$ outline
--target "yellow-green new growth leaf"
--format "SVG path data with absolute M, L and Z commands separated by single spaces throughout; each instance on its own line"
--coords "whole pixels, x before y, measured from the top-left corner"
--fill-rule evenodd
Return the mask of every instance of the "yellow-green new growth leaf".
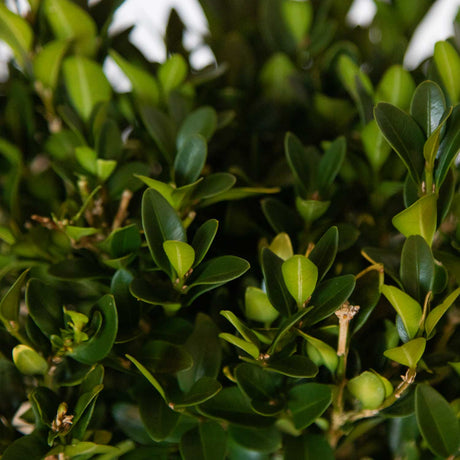
M 179 54 L 173 54 L 160 67 L 158 71 L 158 78 L 161 84 L 163 91 L 167 95 L 174 89 L 183 83 L 187 75 L 188 70 L 187 63 L 183 57 Z
M 94 19 L 85 11 L 73 2 L 68 0 L 44 0 L 43 5 L 43 11 L 48 22 L 56 38 L 60 39 L 69 40 L 73 42 L 76 53 L 90 57 L 94 55 L 97 47 L 97 28 Z
M 195 252 L 193 248 L 188 244 L 182 241 L 168 240 L 163 243 L 163 247 L 166 254 L 170 262 L 177 274 L 180 279 L 182 279 L 190 269 L 194 263 L 195 257 Z
M 338 358 L 337 353 L 331 346 L 324 342 L 318 339 L 299 330 L 298 333 L 306 340 L 307 344 L 307 353 L 310 358 L 317 365 L 323 365 L 327 367 L 331 373 L 334 373 L 337 367 L 338 362 Z
M 33 66 L 35 79 L 41 83 L 46 88 L 53 90 L 56 88 L 61 67 L 62 60 L 69 46 L 69 42 L 65 40 L 56 40 L 46 44 L 35 56 Z
M 248 319 L 270 324 L 272 322 L 279 316 L 279 312 L 273 307 L 269 300 L 267 294 L 263 290 L 249 285 L 245 292 L 245 315 Z
M 241 349 L 247 353 L 255 359 L 258 359 L 260 352 L 258 347 L 254 343 L 248 342 L 245 340 L 229 333 L 219 333 L 219 337 Z
M 350 380 L 347 385 L 347 389 L 360 401 L 364 409 L 376 409 L 381 405 L 385 398 L 386 392 L 384 382 L 376 375 L 368 370 L 358 376 Z
M 33 33 L 31 27 L 25 19 L 9 10 L 4 4 L 0 4 L 0 40 L 5 41 L 12 50 L 18 65 L 23 69 L 28 58 L 28 54 L 31 50 L 33 39 Z
M 384 352 L 384 356 L 390 359 L 408 367 L 412 369 L 415 369 L 425 350 L 426 342 L 426 338 L 419 337 L 408 342 L 399 347 L 389 349 Z
M 298 306 L 300 307 L 309 299 L 315 288 L 318 276 L 318 272 L 317 268 L 307 257 L 300 255 L 295 255 L 283 263 L 282 268 L 283 279 L 289 292 L 296 301 Z
M 442 81 L 453 104 L 455 104 L 459 101 L 460 93 L 460 82 L 457 77 L 460 73 L 460 58 L 454 47 L 447 41 L 436 42 L 433 58 Z
M 47 361 L 32 348 L 23 344 L 15 346 L 12 352 L 13 361 L 17 368 L 22 374 L 27 375 L 42 375 L 46 374 L 48 370 L 48 366 Z
M 458 288 L 445 298 L 443 302 L 432 310 L 427 317 L 425 324 L 425 328 L 427 337 L 429 337 L 437 324 L 441 318 L 455 301 L 460 294 L 460 288 Z
M 115 51 L 111 49 L 109 53 L 115 62 L 130 81 L 132 85 L 133 93 L 138 97 L 154 105 L 157 105 L 159 101 L 159 91 L 157 82 L 154 76 L 150 74 L 145 70 L 131 63 Z
M 395 309 L 401 318 L 409 337 L 413 338 L 417 333 L 422 315 L 422 309 L 420 305 L 417 301 L 401 290 L 394 286 L 384 285 L 382 288 L 382 293 Z
M 274 238 L 268 248 L 279 257 L 284 260 L 286 260 L 293 256 L 294 254 L 291 240 L 288 234 L 284 232 L 280 233 Z
M 421 235 L 431 247 L 431 245 L 436 229 L 437 216 L 436 197 L 435 193 L 423 196 L 409 207 L 398 214 L 391 220 L 396 229 L 403 234 L 406 238 L 412 235 Z

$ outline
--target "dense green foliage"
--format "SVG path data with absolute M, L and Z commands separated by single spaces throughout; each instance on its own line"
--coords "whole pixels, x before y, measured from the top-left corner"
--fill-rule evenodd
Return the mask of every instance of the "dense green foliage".
M 460 147 L 460 35 L 436 44 L 432 56 L 411 73 L 401 66 L 408 41 L 431 4 L 429 0 L 376 1 L 377 13 L 370 27 L 351 27 L 345 20 L 352 0 L 200 0 L 211 29 L 207 41 L 218 63 L 197 72 L 183 43 L 185 27 L 175 10 L 170 14 L 165 40 L 169 58 L 163 63 L 151 63 L 128 41 L 130 29 L 109 35 L 110 22 L 123 0 L 101 0 L 88 6 L 85 0 L 29 0 L 30 10 L 22 16 L 0 4 L 0 37 L 14 51 L 7 80 L 0 85 L 0 455 L 3 460 L 36 459 L 261 459 L 455 458 L 460 445 L 460 310 L 460 198 L 456 160 Z M 130 93 L 115 93 L 102 70 L 109 56 L 133 84 Z

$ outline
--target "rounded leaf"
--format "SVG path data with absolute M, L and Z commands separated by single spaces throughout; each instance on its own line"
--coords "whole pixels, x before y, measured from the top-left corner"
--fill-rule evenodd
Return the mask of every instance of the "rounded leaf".
M 271 304 L 266 293 L 261 289 L 251 286 L 246 289 L 245 296 L 245 315 L 248 319 L 262 322 L 269 325 L 272 322 L 278 317 L 279 313 Z
M 393 360 L 412 369 L 415 369 L 425 350 L 426 344 L 426 338 L 419 337 L 408 342 L 399 347 L 389 349 L 384 352 L 384 355 L 388 358 Z
M 379 407 L 385 398 L 386 392 L 384 383 L 378 376 L 371 372 L 366 371 L 358 376 L 350 380 L 347 385 L 348 390 L 360 401 L 364 409 L 375 409 Z
M 177 274 L 180 279 L 184 278 L 184 277 L 193 265 L 195 258 L 195 252 L 193 248 L 189 245 L 181 241 L 168 240 L 163 243 L 163 247 L 166 254 L 173 267 Z
M 15 347 L 12 352 L 12 355 L 14 363 L 20 372 L 25 375 L 43 375 L 47 373 L 48 369 L 48 364 L 46 360 L 32 348 L 28 346 L 20 344 Z
M 307 257 L 300 255 L 295 255 L 283 263 L 282 268 L 283 279 L 289 292 L 296 301 L 299 307 L 305 304 L 305 302 L 309 299 L 315 288 L 318 277 L 318 268 Z

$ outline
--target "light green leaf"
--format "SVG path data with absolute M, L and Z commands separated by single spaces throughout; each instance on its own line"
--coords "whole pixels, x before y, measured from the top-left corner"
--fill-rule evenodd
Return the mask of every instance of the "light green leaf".
M 95 62 L 81 56 L 72 56 L 65 59 L 63 65 L 63 72 L 65 85 L 69 94 L 72 104 L 84 121 L 88 121 L 95 106 L 99 103 L 108 101 L 111 96 L 111 88 L 109 83 L 103 72 L 102 67 Z
M 298 45 L 304 40 L 305 40 L 310 29 L 313 18 L 313 7 L 309 1 L 301 2 L 290 0 L 281 2 L 281 9 L 282 17 L 286 23 L 287 26 L 290 33 L 293 37 Z
M 400 65 L 392 65 L 385 73 L 380 81 L 376 91 L 375 100 L 377 102 L 387 102 L 404 110 L 409 108 L 413 93 L 415 89 L 415 83 L 410 73 Z
M 436 42 L 435 46 L 433 58 L 444 85 L 453 105 L 459 102 L 460 92 L 460 83 L 458 80 L 458 76 L 460 73 L 460 58 L 454 47 L 447 41 Z
M 4 295 L 1 300 L 0 305 L 0 318 L 2 321 L 13 322 L 17 322 L 19 317 L 20 302 L 22 296 L 21 292 L 27 276 L 29 269 L 27 269 L 18 277 L 14 283 Z
M 188 137 L 194 134 L 201 134 L 207 141 L 211 138 L 215 131 L 217 126 L 217 115 L 215 111 L 212 107 L 205 106 L 197 109 L 188 115 L 182 124 L 177 135 L 176 144 L 179 151 L 183 146 Z
M 425 322 L 425 329 L 427 337 L 431 337 L 430 336 L 437 324 L 450 307 L 456 300 L 460 294 L 460 288 L 457 288 L 450 294 L 445 298 L 443 302 L 433 309 L 428 315 Z
M 36 55 L 34 59 L 34 73 L 35 79 L 41 83 L 46 88 L 48 88 L 54 91 L 57 85 L 62 61 L 69 46 L 69 42 L 65 40 L 56 40 L 46 44 Z
M 422 314 L 422 308 L 418 302 L 407 294 L 394 286 L 384 285 L 382 288 L 382 293 L 395 309 L 401 318 L 409 338 L 413 338 L 418 331 Z
M 334 373 L 337 367 L 338 361 L 337 351 L 326 343 L 310 335 L 306 334 L 303 331 L 299 330 L 297 332 L 306 340 L 307 344 L 307 353 L 310 358 L 317 366 L 323 365 L 327 367 L 331 373 Z
M 299 213 L 305 221 L 305 222 L 310 223 L 320 218 L 328 209 L 330 205 L 330 201 L 309 200 L 305 200 L 297 196 L 296 199 L 296 207 Z
M 347 389 L 361 402 L 363 409 L 376 409 L 381 405 L 385 398 L 385 387 L 382 381 L 378 376 L 371 372 L 366 371 L 350 380 L 347 384 Z
M 248 319 L 261 322 L 265 324 L 269 324 L 275 320 L 279 315 L 279 313 L 271 304 L 266 293 L 261 289 L 252 286 L 246 287 L 245 296 L 245 315 Z
M 85 146 L 80 146 L 75 149 L 75 156 L 79 164 L 88 172 L 92 174 L 96 174 L 97 168 L 96 161 L 97 163 L 97 154 L 95 150 L 89 147 Z
M 419 360 L 421 359 L 425 350 L 426 344 L 426 338 L 419 337 L 408 342 L 399 347 L 389 349 L 384 352 L 384 356 L 388 358 L 412 369 L 415 369 Z
M 371 120 L 363 129 L 361 133 L 361 137 L 363 144 L 365 153 L 374 171 L 378 172 L 386 161 L 391 151 L 391 147 L 385 139 L 375 120 Z
M 187 272 L 189 271 L 193 264 L 195 259 L 195 252 L 193 247 L 184 242 L 180 241 L 167 240 L 163 242 L 163 247 L 166 254 L 177 274 L 180 279 L 183 279 Z
M 12 355 L 14 363 L 20 372 L 24 375 L 45 375 L 48 371 L 48 364 L 46 360 L 32 348 L 28 346 L 20 344 L 13 348 Z
M 409 207 L 393 217 L 392 222 L 396 229 L 403 234 L 406 238 L 412 235 L 420 235 L 425 239 L 430 247 L 436 230 L 437 216 L 437 201 L 436 194 L 430 194 L 424 196 L 418 200 Z
M 243 339 L 228 333 L 219 333 L 219 337 L 241 349 L 251 356 L 257 360 L 259 356 L 260 352 L 258 347 L 254 344 Z
M 285 284 L 290 293 L 297 302 L 298 307 L 304 305 L 314 291 L 318 277 L 318 272 L 317 268 L 307 257 L 300 255 L 295 255 L 283 263 L 282 268 L 282 272 Z
M 268 248 L 279 257 L 284 260 L 288 259 L 294 255 L 293 250 L 292 243 L 290 238 L 288 234 L 284 232 L 281 232 L 273 239 Z
M 159 101 L 159 91 L 157 82 L 154 76 L 145 70 L 131 63 L 114 50 L 110 50 L 109 54 L 130 81 L 132 85 L 132 90 L 136 97 L 154 105 L 157 105 Z
M 96 175 L 101 182 L 105 182 L 111 175 L 115 169 L 117 165 L 117 161 L 113 160 L 99 159 L 97 159 L 96 164 Z
M 158 71 L 158 78 L 161 84 L 163 91 L 167 95 L 174 89 L 181 85 L 184 81 L 187 76 L 188 68 L 187 63 L 183 57 L 179 54 L 173 54 L 161 65 Z

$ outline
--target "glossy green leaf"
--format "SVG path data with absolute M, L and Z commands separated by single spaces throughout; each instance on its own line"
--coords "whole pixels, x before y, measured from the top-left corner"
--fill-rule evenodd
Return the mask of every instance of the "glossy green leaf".
M 234 425 L 230 425 L 229 430 L 229 435 L 231 439 L 239 445 L 251 452 L 267 453 L 272 453 L 279 449 L 282 445 L 282 437 L 280 431 L 275 426 L 259 428 L 261 427 L 245 427 Z
M 74 359 L 85 364 L 93 364 L 105 358 L 110 352 L 114 344 L 118 328 L 118 322 L 117 311 L 113 295 L 107 294 L 100 299 L 92 309 L 92 315 L 90 325 L 99 323 L 97 329 L 94 334 L 89 337 L 88 341 L 83 342 L 76 347 L 68 354 Z
M 415 89 L 415 83 L 410 73 L 400 65 L 392 65 L 384 74 L 377 87 L 375 96 L 376 102 L 387 102 L 404 110 L 408 109 Z
M 251 401 L 251 405 L 256 412 L 262 415 L 270 416 L 280 412 L 284 407 L 285 403 L 284 399 L 280 396 L 280 385 L 282 381 L 282 377 L 275 373 L 266 371 L 260 366 L 247 363 L 242 363 L 237 366 L 234 372 L 234 375 L 241 390 Z
M 178 277 L 181 279 L 188 273 L 194 262 L 195 258 L 195 252 L 193 247 L 184 242 L 180 241 L 167 240 L 163 244 L 163 248 L 166 254 Z
M 18 370 L 24 375 L 45 375 L 48 371 L 48 364 L 46 360 L 32 348 L 26 345 L 21 344 L 14 347 L 12 353 L 13 361 Z
M 307 257 L 300 255 L 296 255 L 283 262 L 282 267 L 283 278 L 286 286 L 289 292 L 297 302 L 298 308 L 305 304 L 313 292 L 315 288 L 318 277 L 318 271 L 316 266 Z
M 440 188 L 447 176 L 449 170 L 454 163 L 460 148 L 460 105 L 455 106 L 449 119 L 446 123 L 446 131 L 439 147 L 438 156 L 438 165 L 435 172 L 436 186 Z
M 408 237 L 404 244 L 401 256 L 400 277 L 406 292 L 420 303 L 423 303 L 428 292 L 432 290 L 434 279 L 434 274 L 435 270 L 434 259 L 430 248 L 425 239 L 418 235 Z
M 292 437 L 290 436 L 286 437 L 284 441 L 285 447 L 285 460 L 311 460 L 315 459 L 328 460 L 334 460 L 334 453 L 328 441 L 321 435 L 307 433 L 301 436 Z
M 267 361 L 267 369 L 274 372 L 290 377 L 297 378 L 312 378 L 316 376 L 318 372 L 318 368 L 314 362 L 309 358 L 305 356 L 297 354 L 298 355 L 284 356 L 279 356 L 275 355 Z
M 35 79 L 41 83 L 45 88 L 49 88 L 54 91 L 57 85 L 63 58 L 69 46 L 69 42 L 65 40 L 56 40 L 46 44 L 35 56 L 33 66 Z
M 143 346 L 142 350 L 137 356 L 140 362 L 150 371 L 156 373 L 175 373 L 184 370 L 190 369 L 193 364 L 192 356 L 181 346 L 161 340 L 150 340 Z
M 261 289 L 252 286 L 246 287 L 245 296 L 245 315 L 247 319 L 261 322 L 265 324 L 269 324 L 275 320 L 279 315 L 279 313 L 271 304 L 266 293 Z
M 18 277 L 14 283 L 4 295 L 0 302 L 0 319 L 3 321 L 8 321 L 17 322 L 19 315 L 20 303 L 22 296 L 22 289 L 28 274 L 29 270 L 28 268 Z
M 195 252 L 195 260 L 193 266 L 200 264 L 206 255 L 216 235 L 219 223 L 216 219 L 209 219 L 200 226 L 197 230 L 192 240 L 191 245 Z
M 266 198 L 261 201 L 262 206 L 262 210 L 268 222 L 276 233 L 280 233 L 295 234 L 302 226 L 302 222 L 295 210 L 285 204 L 281 201 L 275 198 Z
M 93 149 L 89 147 L 85 146 L 80 146 L 75 149 L 75 157 L 79 164 L 88 172 L 92 174 L 96 174 L 96 170 L 97 152 Z
M 422 315 L 422 309 L 419 303 L 413 298 L 401 290 L 394 286 L 384 285 L 382 288 L 382 293 L 391 304 L 401 318 L 407 333 L 410 338 L 414 338 L 420 326 L 420 322 Z
M 303 384 L 297 385 L 290 390 L 288 397 L 289 397 L 288 406 L 291 412 L 294 424 L 297 429 L 304 429 L 313 423 L 316 418 L 320 417 L 329 406 L 332 400 L 332 393 L 330 387 L 326 385 L 317 383 L 307 383 Z
M 270 250 L 279 257 L 284 260 L 286 260 L 294 255 L 292 244 L 291 240 L 288 234 L 284 232 L 281 232 L 273 239 L 269 246 Z
M 149 248 L 153 259 L 157 265 L 167 273 L 171 272 L 170 262 L 163 248 L 163 243 L 168 240 L 174 240 L 186 242 L 186 235 L 185 230 L 179 217 L 176 212 L 161 194 L 153 189 L 148 189 L 143 193 L 142 204 L 142 223 Z
M 234 187 L 234 188 L 218 194 L 201 202 L 197 207 L 202 207 L 217 203 L 223 201 L 228 201 L 239 200 L 263 194 L 273 194 L 278 193 L 280 189 L 275 187 Z
M 429 138 L 439 125 L 440 122 L 446 109 L 446 102 L 442 90 L 437 83 L 427 80 L 418 85 L 412 98 L 410 111 L 412 116 L 422 128 L 427 138 Z
M 437 200 L 435 194 L 430 194 L 422 197 L 410 206 L 392 218 L 392 222 L 396 229 L 400 232 L 407 238 L 413 235 L 419 235 L 423 237 L 430 247 L 436 230 L 437 218 L 437 207 L 436 209 Z
M 385 139 L 375 120 L 371 120 L 363 129 L 361 133 L 361 137 L 363 144 L 365 153 L 374 171 L 378 172 L 386 161 L 391 151 L 391 147 Z
M 46 434 L 38 430 L 36 430 L 30 434 L 19 438 L 10 444 L 3 453 L 2 460 L 17 460 L 20 458 L 27 458 L 31 459 L 40 457 L 43 458 L 49 450 L 46 440 Z
M 62 306 L 55 290 L 37 279 L 32 278 L 27 282 L 25 297 L 29 313 L 35 323 L 45 335 L 50 336 L 54 334 L 60 335 L 60 328 L 64 327 L 63 318 Z
M 83 442 L 77 442 L 71 445 L 63 446 L 57 446 L 48 452 L 47 451 L 47 456 L 64 455 L 69 458 L 76 458 L 86 456 L 93 456 L 99 454 L 103 455 L 104 454 L 109 455 L 113 458 L 119 457 L 122 452 L 119 448 L 113 446 L 107 445 L 98 444 L 91 442 L 85 441 Z
M 147 71 L 133 64 L 129 61 L 125 59 L 118 53 L 114 50 L 110 50 L 109 54 L 115 62 L 130 81 L 132 85 L 132 91 L 137 98 L 144 101 L 148 104 L 157 105 L 159 101 L 160 94 L 157 82 L 154 76 Z
M 100 229 L 95 228 L 91 227 L 81 227 L 69 225 L 65 227 L 65 232 L 68 236 L 70 238 L 75 241 L 77 241 L 81 239 L 82 238 L 86 237 L 100 233 Z
M 297 196 L 296 199 L 296 206 L 297 210 L 304 220 L 308 223 L 313 222 L 321 217 L 328 209 L 330 205 L 330 201 L 308 200 L 304 200 Z
M 239 348 L 255 359 L 259 358 L 260 351 L 258 346 L 251 342 L 246 341 L 246 340 L 236 336 L 229 333 L 219 333 L 219 337 L 224 340 Z
M 207 146 L 205 138 L 199 134 L 191 134 L 183 141 L 174 161 L 175 180 L 177 185 L 180 186 L 192 183 L 198 179 L 205 164 L 207 155 Z
M 322 157 L 318 165 L 317 179 L 318 181 L 318 188 L 322 194 L 326 194 L 329 190 L 341 168 L 342 165 L 345 158 L 346 148 L 346 141 L 344 137 L 339 137 L 329 145 L 329 146 Z
M 216 380 L 210 377 L 202 377 L 194 383 L 191 389 L 184 395 L 179 398 L 172 401 L 175 410 L 198 405 L 205 402 L 213 397 L 222 390 L 222 385 Z
M 97 47 L 97 40 L 96 36 L 97 32 L 96 23 L 90 15 L 72 1 L 66 0 L 45 0 L 43 3 L 43 11 L 48 22 L 56 38 L 60 39 L 73 41 L 74 48 L 77 54 L 81 54 L 87 56 L 93 56 Z
M 321 281 L 330 269 L 335 259 L 337 253 L 339 240 L 338 228 L 334 226 L 328 229 L 318 241 L 311 252 L 308 257 L 315 265 L 318 269 L 318 280 Z
M 107 248 L 111 255 L 116 258 L 129 254 L 138 250 L 141 245 L 141 240 L 138 226 L 135 224 L 131 224 L 117 229 L 112 232 L 104 243 L 107 245 Z
M 329 279 L 320 283 L 317 287 L 310 301 L 310 305 L 314 307 L 309 313 L 305 319 L 307 324 L 312 325 L 330 316 L 348 299 L 354 288 L 356 283 L 354 275 L 344 275 Z
M 425 141 L 425 137 L 421 129 L 413 118 L 398 108 L 388 103 L 379 103 L 374 110 L 374 116 L 379 127 L 386 139 L 392 147 L 398 154 L 408 170 L 411 176 L 416 183 L 420 183 L 424 165 L 423 148 Z
M 208 106 L 204 106 L 197 109 L 188 115 L 182 124 L 178 132 L 176 142 L 177 147 L 180 151 L 188 137 L 195 134 L 201 134 L 207 141 L 211 138 L 215 131 L 217 126 L 217 115 L 214 109 Z
M 442 303 L 435 307 L 428 315 L 425 321 L 425 330 L 428 337 L 430 336 L 437 324 L 443 316 L 456 300 L 460 294 L 460 288 L 457 288 L 444 299 Z
M 219 374 L 222 355 L 222 351 L 218 337 L 219 331 L 213 321 L 207 316 L 202 313 L 198 313 L 195 322 L 195 326 L 192 333 L 185 342 L 184 347 L 191 356 L 193 361 L 192 367 L 186 370 L 183 370 L 178 373 L 178 381 L 180 386 L 183 391 L 188 392 L 196 381 L 203 377 L 216 378 Z
M 213 421 L 206 421 L 199 424 L 198 427 L 186 432 L 182 437 L 180 443 L 180 449 L 183 460 L 223 460 L 226 458 L 227 444 L 227 434 L 220 424 Z
M 311 165 L 311 161 L 308 156 L 305 148 L 299 139 L 293 133 L 287 133 L 285 137 L 284 147 L 287 161 L 292 172 L 298 183 L 305 187 L 309 187 L 313 173 L 313 165 Z
M 132 362 L 141 373 L 149 382 L 156 390 L 164 401 L 167 403 L 168 399 L 164 390 L 161 385 L 148 369 L 144 366 L 137 360 L 133 357 L 127 354 L 125 355 L 128 360 Z
M 224 283 L 228 282 L 239 277 L 247 271 L 250 267 L 249 263 L 245 260 L 239 257 L 233 256 L 221 256 L 209 260 L 199 265 L 194 271 L 190 279 L 189 284 L 190 287 L 201 285 Z
M 448 118 L 449 118 L 452 112 L 452 106 L 444 112 L 444 114 L 440 121 L 438 126 L 429 137 L 425 143 L 424 148 L 424 158 L 432 171 L 438 151 L 439 148 L 442 131 Z
M 106 102 L 110 99 L 112 91 L 109 83 L 103 72 L 102 67 L 97 63 L 82 56 L 72 56 L 65 59 L 63 63 L 63 70 L 64 82 L 73 106 L 84 121 L 88 121 L 94 109 L 98 103 Z
M 243 426 L 268 426 L 273 424 L 273 420 L 255 413 L 251 407 L 248 399 L 237 386 L 231 386 L 224 389 L 213 398 L 200 405 L 198 409 L 200 413 L 213 419 L 223 420 Z
M 307 353 L 310 359 L 318 366 L 323 365 L 332 373 L 334 373 L 337 367 L 338 361 L 337 351 L 329 345 L 321 340 L 318 339 L 299 330 L 298 333 L 304 338 L 307 343 Z
M 426 344 L 426 339 L 421 337 L 408 341 L 399 347 L 389 349 L 384 352 L 384 355 L 388 358 L 412 369 L 415 369 L 419 360 L 421 359 L 425 350 Z
M 158 78 L 161 84 L 163 91 L 167 95 L 174 89 L 181 85 L 184 81 L 187 76 L 188 71 L 188 67 L 187 63 L 183 57 L 179 54 L 173 54 L 161 65 L 158 71 Z
M 354 396 L 361 402 L 363 409 L 376 409 L 381 405 L 385 398 L 385 386 L 378 376 L 368 370 L 351 379 L 347 384 L 347 388 L 351 393 Z
M 276 255 L 270 250 L 265 247 L 262 251 L 261 264 L 265 281 L 266 291 L 271 304 L 284 316 L 289 316 L 294 310 L 294 301 L 287 288 L 284 281 L 282 271 L 283 260 Z
M 223 316 L 232 324 L 239 333 L 246 341 L 251 342 L 258 346 L 259 346 L 259 342 L 254 332 L 248 327 L 232 312 L 228 310 L 223 310 L 219 312 Z
M 24 69 L 25 65 L 29 58 L 28 54 L 31 50 L 33 42 L 33 32 L 31 27 L 25 19 L 9 10 L 6 5 L 2 4 L 0 6 L 0 40 L 6 42 L 12 50 L 19 66 Z
M 209 199 L 227 191 L 232 188 L 236 181 L 236 177 L 231 174 L 223 172 L 218 172 L 205 176 L 204 178 L 193 191 L 193 198 L 198 200 L 202 200 Z
M 149 187 L 159 192 L 168 202 L 172 206 L 174 206 L 174 201 L 172 197 L 172 194 L 175 188 L 167 183 L 146 176 L 135 174 L 135 178 L 136 177 Z
M 138 107 L 141 118 L 149 134 L 155 142 L 158 148 L 163 155 L 165 160 L 172 165 L 176 149 L 175 146 L 175 128 L 170 118 L 165 114 L 150 104 L 140 102 Z
M 415 396 L 415 403 L 417 424 L 424 439 L 433 453 L 439 457 L 446 458 L 455 455 L 460 445 L 460 428 L 455 414 L 444 397 L 433 388 L 426 384 L 419 384 L 416 389 Z
M 156 442 L 162 441 L 170 435 L 176 426 L 180 418 L 180 414 L 172 410 L 156 391 L 146 389 L 138 393 L 137 397 L 139 404 L 140 414 L 144 425 L 151 438 Z
M 455 104 L 459 102 L 460 94 L 460 85 L 457 76 L 460 72 L 460 57 L 452 44 L 447 41 L 440 41 L 435 44 L 433 58 L 440 76 L 443 84 L 446 89 L 452 103 Z

